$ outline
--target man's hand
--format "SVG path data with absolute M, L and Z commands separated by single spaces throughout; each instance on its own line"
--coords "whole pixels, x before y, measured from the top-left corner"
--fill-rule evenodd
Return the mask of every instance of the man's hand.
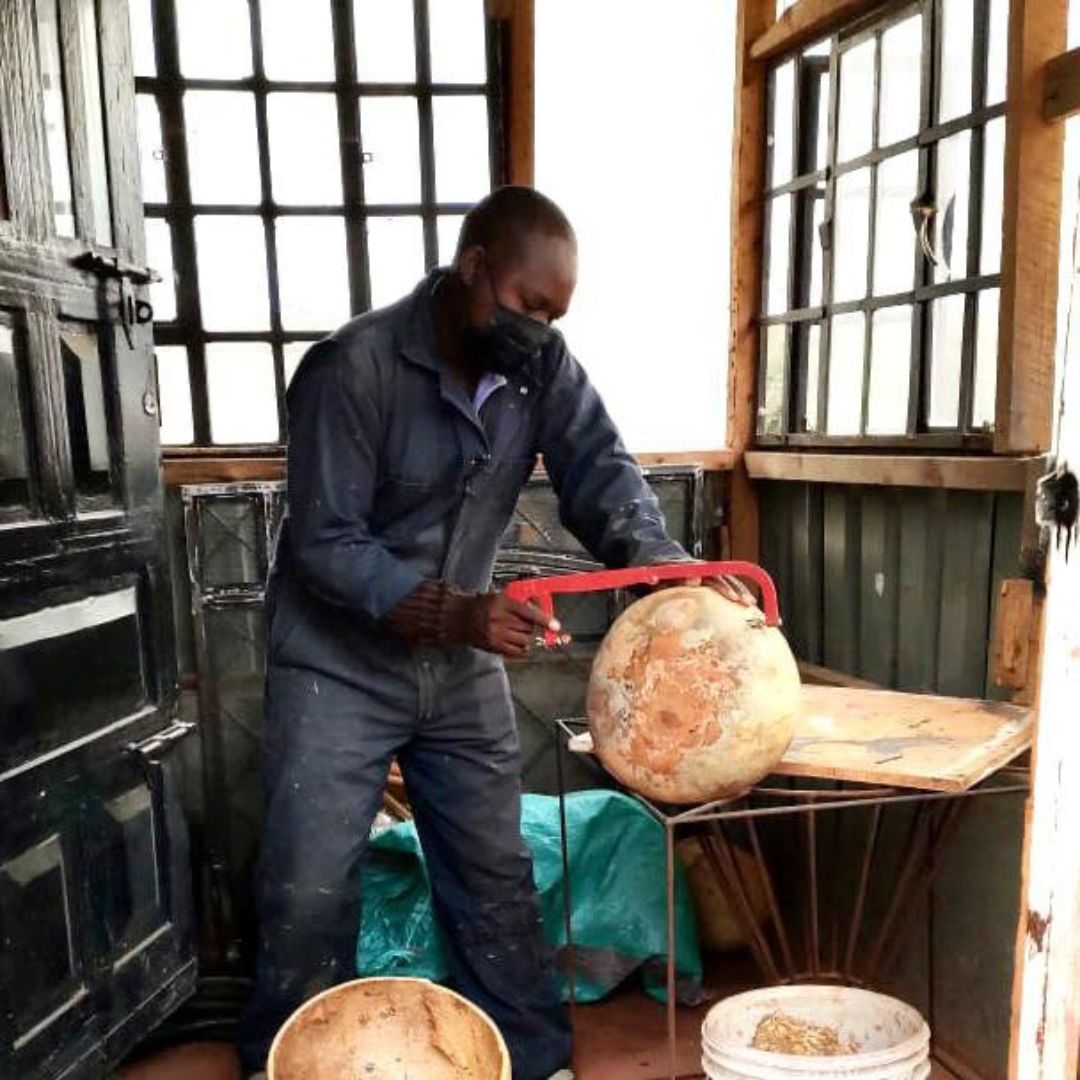
M 472 594 L 459 592 L 442 582 L 427 581 L 423 583 L 385 617 L 385 625 L 400 637 L 417 644 L 465 645 L 511 658 L 524 656 L 531 642 L 548 630 L 559 634 L 562 626 L 557 620 L 548 618 L 538 607 L 513 600 L 503 592 Z M 560 643 L 569 642 L 568 635 L 560 635 Z
M 460 607 L 454 618 L 457 632 L 454 636 L 464 644 L 509 658 L 524 657 L 533 639 L 549 630 L 559 634 L 562 625 L 555 619 L 549 619 L 537 606 L 510 599 L 504 591 L 465 597 L 453 597 L 452 604 Z

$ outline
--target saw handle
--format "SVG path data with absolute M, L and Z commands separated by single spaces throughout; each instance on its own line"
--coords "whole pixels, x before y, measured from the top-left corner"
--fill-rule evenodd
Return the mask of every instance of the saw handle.
M 739 560 L 710 562 L 681 562 L 614 570 L 608 570 L 544 577 L 525 578 L 510 582 L 505 593 L 518 602 L 534 602 L 549 619 L 554 617 L 553 595 L 611 590 L 639 585 L 656 585 L 662 581 L 701 579 L 726 575 L 744 577 L 756 583 L 761 590 L 766 624 L 774 627 L 780 624 L 778 601 L 775 585 L 767 572 L 757 564 Z M 544 636 L 544 644 L 550 647 L 556 644 L 558 635 L 548 629 Z

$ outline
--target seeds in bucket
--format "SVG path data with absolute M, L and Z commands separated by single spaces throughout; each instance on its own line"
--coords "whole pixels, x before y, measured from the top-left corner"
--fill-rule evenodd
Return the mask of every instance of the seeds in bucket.
M 750 1047 L 759 1050 L 797 1055 L 814 1056 L 848 1055 L 858 1053 L 860 1048 L 854 1041 L 842 1041 L 837 1029 L 798 1019 L 782 1013 L 770 1013 L 762 1018 L 757 1027 Z

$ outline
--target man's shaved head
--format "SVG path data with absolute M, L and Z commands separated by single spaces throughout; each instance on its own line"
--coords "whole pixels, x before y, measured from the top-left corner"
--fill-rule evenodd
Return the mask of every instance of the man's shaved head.
M 474 206 L 465 217 L 460 235 L 455 260 L 456 264 L 468 250 L 474 247 L 483 248 L 490 263 L 500 268 L 515 264 L 523 258 L 530 238 L 554 238 L 566 241 L 576 248 L 576 239 L 573 228 L 563 211 L 550 199 L 531 188 L 523 186 L 504 186 L 493 192 Z
M 549 326 L 566 314 L 577 282 L 577 248 L 575 234 L 566 216 L 553 201 L 529 187 L 508 186 L 498 189 L 475 205 L 465 217 L 455 256 L 443 293 L 444 324 L 451 338 L 463 330 L 489 328 L 501 310 L 523 316 Z

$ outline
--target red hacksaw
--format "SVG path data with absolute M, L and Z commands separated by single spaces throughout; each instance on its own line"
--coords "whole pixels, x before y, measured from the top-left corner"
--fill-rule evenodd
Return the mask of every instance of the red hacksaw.
M 656 585 L 662 581 L 709 578 L 724 575 L 740 576 L 751 580 L 760 587 L 766 624 L 777 627 L 780 623 L 777 593 L 772 579 L 762 567 L 747 561 L 729 560 L 710 562 L 687 562 L 520 579 L 509 584 L 505 591 L 510 598 L 520 602 L 534 602 L 550 618 L 554 617 L 554 595 L 610 590 L 640 585 Z M 544 634 L 544 644 L 549 647 L 557 644 L 558 634 L 549 630 Z

